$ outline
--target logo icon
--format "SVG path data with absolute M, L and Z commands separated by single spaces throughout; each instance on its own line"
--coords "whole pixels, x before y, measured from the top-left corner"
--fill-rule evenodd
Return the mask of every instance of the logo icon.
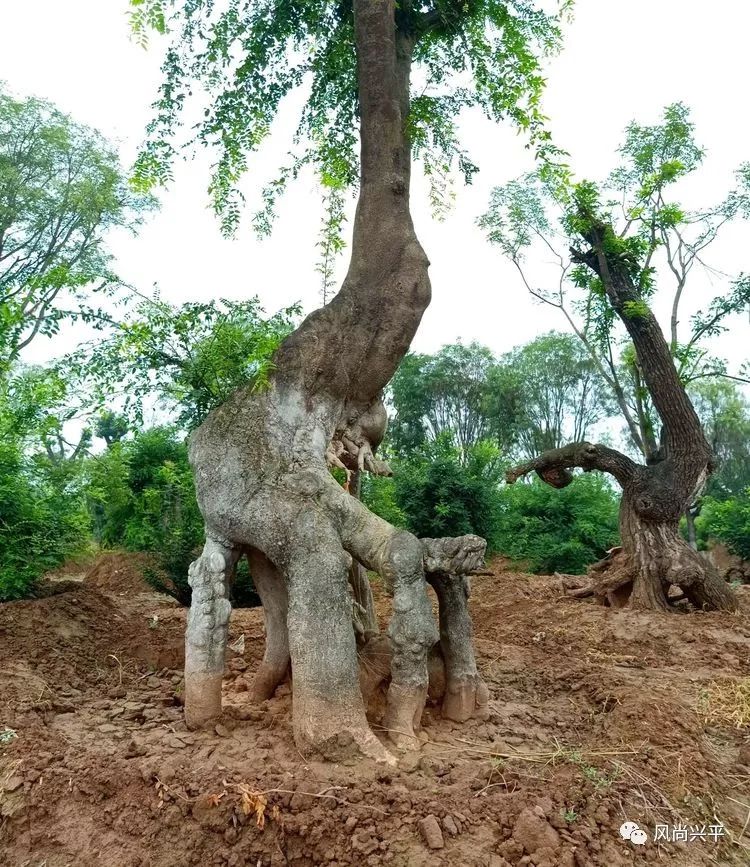
M 630 821 L 626 821 L 621 826 L 619 830 L 622 839 L 628 840 L 633 844 L 638 846 L 645 845 L 648 839 L 646 832 L 640 829 L 636 823 Z

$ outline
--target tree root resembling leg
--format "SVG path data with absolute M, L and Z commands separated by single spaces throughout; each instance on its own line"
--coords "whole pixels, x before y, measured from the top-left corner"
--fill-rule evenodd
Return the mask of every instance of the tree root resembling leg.
M 356 649 L 347 584 L 349 562 L 333 525 L 323 510 L 312 508 L 300 511 L 290 534 L 284 567 L 289 599 L 287 624 L 293 671 L 293 718 L 295 739 L 300 751 L 317 753 L 334 760 L 358 752 L 377 760 L 393 764 L 395 760 L 371 731 L 367 722 L 358 677 Z
M 439 604 L 440 646 L 445 666 L 445 693 L 442 705 L 443 716 L 457 722 L 464 722 L 473 717 L 485 719 L 489 716 L 489 691 L 477 668 L 472 642 L 471 620 L 468 612 L 469 582 L 467 577 L 445 572 L 428 572 L 428 580 L 436 592 Z
M 355 603 L 359 606 L 359 623 L 361 627 L 361 636 L 364 644 L 379 634 L 379 627 L 375 611 L 373 595 L 366 569 L 354 558 L 349 573 L 349 579 Z
M 216 539 L 207 538 L 202 554 L 189 568 L 189 582 L 192 589 L 192 599 L 187 621 L 185 671 L 185 719 L 189 728 L 205 727 L 221 715 L 222 707 L 221 687 L 224 670 L 227 636 L 231 605 L 228 598 L 228 583 L 240 553 L 239 549 Z
M 387 546 L 385 568 L 381 567 L 381 574 L 393 589 L 393 614 L 387 631 L 393 648 L 391 683 L 388 691 L 386 712 L 383 723 L 392 742 L 402 749 L 419 749 L 422 745 L 417 735 L 427 697 L 428 681 L 427 659 L 430 649 L 438 638 L 424 577 L 422 544 L 413 535 L 403 532 L 392 536 Z
M 290 659 L 287 624 L 288 600 L 286 583 L 282 575 L 263 553 L 256 549 L 250 548 L 247 554 L 250 571 L 254 585 L 262 602 L 265 628 L 265 652 L 251 688 L 251 696 L 256 701 L 264 701 L 272 697 L 279 684 L 286 678 L 289 671 Z
M 644 610 L 670 611 L 674 608 L 669 588 L 678 587 L 693 606 L 701 610 L 736 610 L 736 601 L 730 589 L 709 561 L 691 548 L 677 533 L 674 528 L 658 526 L 643 528 L 627 547 L 614 549 L 608 557 L 590 567 L 587 584 L 579 588 L 568 590 L 568 594 L 577 598 L 593 596 L 601 603 L 620 608 L 627 607 Z
M 566 594 L 572 597 L 582 599 L 593 596 L 601 604 L 617 608 L 625 607 L 628 603 L 632 592 L 633 582 L 633 573 L 628 560 L 620 546 L 613 549 L 601 560 L 589 567 L 588 574 L 586 578 L 572 586 L 566 581 Z
M 393 597 L 393 612 L 387 632 L 393 651 L 391 684 L 389 688 L 384 725 L 392 742 L 401 749 L 418 749 L 421 745 L 417 733 L 426 700 L 428 684 L 427 657 L 438 637 L 425 582 L 422 543 L 410 533 L 398 530 L 372 513 L 357 500 L 347 494 L 332 480 L 326 482 L 326 491 L 323 499 L 340 530 L 340 537 L 345 549 L 364 566 L 380 574 Z
M 711 562 L 696 551 L 680 538 L 678 548 L 670 559 L 668 577 L 669 581 L 680 588 L 690 603 L 699 610 L 712 610 L 733 611 L 737 609 L 737 601 L 728 584 L 720 575 Z

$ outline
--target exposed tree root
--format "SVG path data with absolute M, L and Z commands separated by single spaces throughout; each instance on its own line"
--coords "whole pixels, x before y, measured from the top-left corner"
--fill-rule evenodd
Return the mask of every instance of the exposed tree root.
M 257 701 L 262 701 L 271 697 L 280 683 L 285 680 L 290 669 L 290 655 L 287 626 L 288 602 L 286 583 L 274 566 L 263 553 L 251 548 L 247 552 L 248 563 L 255 587 L 262 602 L 265 623 L 266 641 L 264 656 L 251 688 L 251 696 Z
M 352 598 L 352 629 L 358 639 L 359 685 L 364 704 L 387 732 L 391 741 L 400 749 L 416 749 L 421 745 L 418 735 L 422 711 L 429 691 L 430 699 L 442 702 L 443 716 L 462 722 L 472 717 L 485 718 L 488 712 L 488 690 L 477 670 L 472 644 L 471 623 L 468 611 L 469 583 L 468 574 L 483 563 L 486 542 L 475 536 L 420 540 L 427 579 L 437 591 L 441 637 L 429 649 L 427 682 L 411 687 L 392 681 L 395 645 L 390 635 L 379 635 L 373 605 L 370 615 Z M 286 613 L 286 592 L 283 580 L 263 555 L 252 551 L 249 556 L 257 589 L 264 605 L 266 629 L 266 652 L 251 693 L 257 701 L 269 698 L 286 675 L 289 655 L 286 620 L 278 614 Z M 360 728 L 342 723 L 342 715 L 328 707 L 327 719 L 336 718 L 332 731 L 311 721 L 302 737 L 308 742 L 315 741 L 318 750 L 333 758 L 343 743 L 332 732 L 346 733 L 342 740 L 374 757 L 380 753 Z M 363 616 L 375 621 L 375 629 L 363 629 Z M 361 570 L 372 606 L 372 596 L 366 572 Z M 308 719 L 313 711 L 304 710 L 303 716 Z
M 617 608 L 625 607 L 669 611 L 687 601 L 695 608 L 702 610 L 734 610 L 735 601 L 730 589 L 706 557 L 695 551 L 672 530 L 651 530 L 654 545 L 643 545 L 645 534 L 639 536 L 640 543 L 634 552 L 628 552 L 622 546 L 611 550 L 606 557 L 589 568 L 586 582 L 582 586 L 566 588 L 566 594 L 576 598 L 593 597 L 602 604 Z

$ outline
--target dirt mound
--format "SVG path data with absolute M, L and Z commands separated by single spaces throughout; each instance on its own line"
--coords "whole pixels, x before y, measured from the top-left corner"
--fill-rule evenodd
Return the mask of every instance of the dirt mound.
M 149 585 L 144 576 L 146 570 L 153 567 L 153 559 L 149 554 L 129 552 L 109 551 L 98 554 L 93 562 L 85 572 L 84 577 L 85 583 L 119 594 L 128 595 L 135 593 L 152 592 L 153 588 Z
M 706 554 L 722 576 L 724 576 L 726 580 L 739 583 L 750 584 L 750 561 L 744 560 L 740 557 L 732 553 L 723 545 L 717 544 Z
M 12 867 L 42 863 L 50 867 L 172 867 L 176 865 L 394 865 L 398 867 L 580 867 L 659 864 L 689 866 L 746 864 L 750 839 L 740 836 L 750 808 L 749 734 L 716 698 L 744 695 L 723 687 L 750 677 L 750 599 L 744 590 L 743 613 L 672 615 L 615 611 L 565 598 L 555 581 L 501 570 L 475 580 L 472 600 L 479 664 L 492 693 L 491 719 L 460 727 L 440 718 L 437 707 L 427 708 L 423 721 L 428 740 L 420 754 L 407 754 L 394 771 L 368 763 L 334 765 L 308 760 L 296 751 L 291 734 L 289 685 L 270 701 L 252 706 L 246 690 L 262 653 L 262 610 L 236 610 L 231 623 L 231 641 L 244 637 L 244 651 L 230 653 L 225 681 L 226 718 L 212 732 L 187 732 L 182 720 L 180 659 L 185 610 L 154 595 L 121 596 L 86 585 L 69 587 L 54 597 L 0 606 L 0 863 Z M 655 825 L 706 827 L 706 835 L 684 842 L 654 841 Z M 644 847 L 622 839 L 618 830 L 625 821 L 636 822 L 649 836 Z M 723 821 L 727 832 L 713 839 L 707 828 Z M 389 605 L 375 588 L 382 619 Z
M 2 685 L 2 700 L 11 704 L 16 715 L 28 711 L 53 709 L 58 705 L 71 706 L 71 698 L 57 702 L 55 696 L 75 697 L 78 701 L 142 670 L 145 664 L 157 667 L 181 664 L 181 628 L 153 630 L 146 615 L 133 617 L 133 612 L 118 605 L 113 597 L 80 583 L 68 582 L 48 586 L 46 594 L 39 599 L 0 604 L 0 646 L 3 652 Z

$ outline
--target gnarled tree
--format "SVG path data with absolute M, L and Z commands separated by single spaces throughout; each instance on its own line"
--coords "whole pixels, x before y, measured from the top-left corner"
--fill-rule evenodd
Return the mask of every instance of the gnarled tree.
M 697 608 L 731 610 L 736 606 L 733 595 L 712 566 L 683 540 L 677 530 L 680 516 L 705 483 L 714 466 L 714 456 L 676 368 L 670 348 L 647 302 L 652 278 L 648 243 L 616 234 L 594 184 L 578 184 L 566 204 L 565 228 L 572 239 L 571 260 L 578 269 L 578 280 L 607 305 L 624 326 L 633 345 L 645 386 L 662 424 L 660 445 L 647 464 L 637 463 L 624 454 L 603 445 L 581 442 L 555 449 L 507 472 L 509 483 L 534 470 L 550 485 L 561 488 L 570 482 L 573 467 L 610 473 L 623 488 L 620 516 L 621 548 L 590 570 L 591 584 L 577 595 L 595 595 L 613 605 L 667 610 L 670 606 L 670 587 L 676 585 Z
M 186 646 L 186 714 L 190 725 L 200 725 L 219 714 L 229 605 L 226 586 L 238 557 L 249 554 L 267 614 L 268 648 L 256 694 L 270 694 L 286 670 L 287 651 L 292 663 L 294 731 L 299 745 L 329 754 L 353 744 L 366 753 L 388 761 L 389 754 L 368 728 L 359 681 L 348 577 L 351 558 L 380 574 L 394 595 L 388 635 L 393 654 L 384 725 L 395 743 L 412 746 L 428 688 L 427 657 L 439 638 L 426 591 L 423 543 L 375 516 L 336 482 L 329 471 L 328 460 L 378 472 L 373 454 L 387 422 L 380 394 L 406 352 L 430 298 L 427 258 L 414 233 L 409 207 L 412 148 L 469 166 L 455 139 L 454 114 L 463 104 L 480 103 L 493 118 L 508 114 L 534 131 L 541 148 L 546 146 L 536 106 L 541 80 L 535 49 L 551 49 L 557 37 L 556 22 L 525 3 L 438 0 L 433 7 L 423 2 L 290 0 L 232 3 L 218 17 L 212 2 L 173 4 L 177 36 L 165 62 L 167 78 L 152 136 L 138 167 L 137 179 L 145 185 L 166 176 L 178 106 L 190 74 L 218 91 L 198 135 L 221 149 L 212 191 L 229 229 L 238 217 L 233 187 L 250 151 L 262 140 L 282 96 L 310 75 L 313 88 L 302 119 L 303 151 L 291 173 L 307 162 L 316 168 L 325 187 L 341 189 L 357 180 L 359 189 L 349 270 L 340 292 L 281 342 L 265 389 L 242 388 L 211 413 L 193 435 L 190 451 L 207 538 L 203 555 L 190 569 L 193 592 Z M 440 615 L 446 631 L 462 636 L 463 651 L 443 639 L 448 700 L 445 711 L 458 718 L 485 711 L 486 691 L 467 655 L 467 617 Z M 441 545 L 447 556 L 436 571 L 450 575 L 469 569 L 481 559 L 483 544 L 471 538 Z M 420 62 L 438 93 L 410 100 L 412 61 Z M 439 593 L 455 607 L 466 604 L 454 581 L 438 577 Z M 450 74 L 468 69 L 474 74 L 477 90 L 468 90 Z M 161 26 L 157 2 L 137 4 Z M 359 120 L 360 157 L 353 156 Z
M 665 340 L 681 383 L 689 387 L 719 378 L 748 382 L 746 371 L 730 371 L 725 361 L 712 355 L 710 340 L 728 328 L 733 316 L 745 310 L 750 302 L 750 278 L 744 274 L 726 283 L 719 293 L 699 300 L 700 275 L 707 272 L 706 258 L 729 222 L 750 216 L 750 164 L 741 165 L 736 174 L 736 184 L 722 200 L 700 208 L 685 208 L 677 198 L 680 182 L 701 169 L 704 153 L 697 142 L 687 106 L 677 103 L 665 107 L 661 121 L 653 126 L 630 122 L 620 151 L 621 163 L 602 184 L 601 200 L 607 202 L 606 221 L 640 263 L 636 283 L 646 298 L 654 294 L 671 310 Z M 489 211 L 481 220 L 490 238 L 517 267 L 530 294 L 559 312 L 588 354 L 622 420 L 629 445 L 648 465 L 661 459 L 658 409 L 652 398 L 641 362 L 626 332 L 618 326 L 618 317 L 595 271 L 571 258 L 558 242 L 562 240 L 548 219 L 547 206 L 565 190 L 547 188 L 531 175 L 493 190 Z M 542 252 L 532 270 L 525 254 L 534 245 Z M 690 534 L 696 509 L 690 502 L 685 512 Z M 552 275 L 538 264 L 549 259 L 553 253 Z M 709 268 L 711 285 L 722 281 L 718 271 Z M 686 306 L 692 305 L 693 315 L 687 315 Z

